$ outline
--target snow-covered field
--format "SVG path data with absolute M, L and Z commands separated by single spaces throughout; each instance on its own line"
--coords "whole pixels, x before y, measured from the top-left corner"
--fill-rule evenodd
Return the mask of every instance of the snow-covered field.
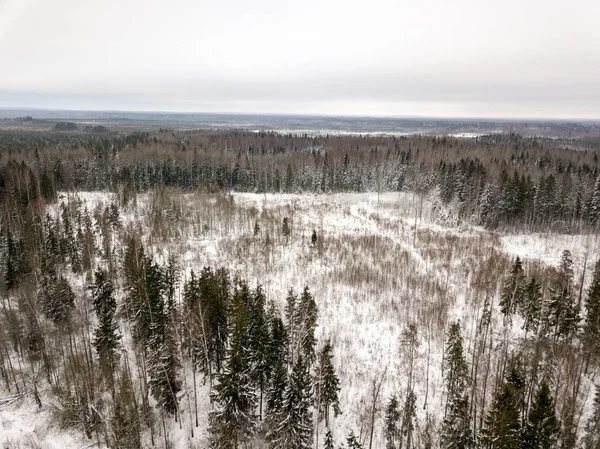
M 315 297 L 319 310 L 318 340 L 331 339 L 334 346 L 336 365 L 341 382 L 340 404 L 343 412 L 332 424 L 335 439 L 341 443 L 350 430 L 366 438 L 367 415 L 372 402 L 372 384 L 383 376 L 382 390 L 377 400 L 380 410 L 376 424 L 373 447 L 384 447 L 382 428 L 382 409 L 392 393 L 404 398 L 408 378 L 406 358 L 407 347 L 402 334 L 410 324 L 415 324 L 418 338 L 413 376 L 417 401 L 417 424 L 422 427 L 428 414 L 437 426 L 443 413 L 441 366 L 445 331 L 450 322 L 460 319 L 463 325 L 468 361 L 485 296 L 496 296 L 500 273 L 505 274 L 516 255 L 525 260 L 525 267 L 533 263 L 556 265 L 564 248 L 572 251 L 575 268 L 575 279 L 579 281 L 586 265 L 585 285 L 600 254 L 599 238 L 588 235 L 501 235 L 470 226 L 448 227 L 438 224 L 430 202 L 406 193 L 311 195 L 286 195 L 235 193 L 225 196 L 174 193 L 161 198 L 151 194 L 137 196 L 136 206 L 131 206 L 120 214 L 124 229 L 140 227 L 147 248 L 151 248 L 156 259 L 164 262 L 171 253 L 178 257 L 185 281 L 191 270 L 199 271 L 203 266 L 224 267 L 255 285 L 262 284 L 267 296 L 282 307 L 289 287 L 299 292 L 306 285 Z M 47 406 L 40 411 L 30 398 L 3 405 L 0 397 L 0 443 L 7 447 L 27 447 L 29 437 L 42 447 L 81 447 L 82 440 L 71 432 L 49 429 Z M 188 447 L 190 421 L 185 419 L 187 402 L 182 400 L 183 427 L 172 421 L 169 433 L 175 447 Z M 109 204 L 113 194 L 79 192 L 78 196 L 91 212 L 100 204 Z M 206 431 L 203 425 L 194 433 L 199 447 L 204 447 Z M 281 227 L 284 216 L 291 221 L 291 237 L 282 236 Z M 497 312 L 494 322 L 498 333 L 501 326 L 501 317 Z M 318 234 L 317 246 L 310 243 L 313 230 Z M 157 226 L 161 231 L 148 232 L 151 220 Z M 62 201 L 73 201 L 75 196 L 63 194 Z M 256 222 L 260 228 L 258 235 L 253 234 Z M 324 430 L 320 428 L 321 447 Z M 497 270 L 486 270 L 492 264 Z

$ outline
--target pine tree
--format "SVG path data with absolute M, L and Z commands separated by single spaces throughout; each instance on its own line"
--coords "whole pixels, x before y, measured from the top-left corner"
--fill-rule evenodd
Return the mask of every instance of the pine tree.
M 486 416 L 484 428 L 482 431 L 480 439 L 484 447 L 491 449 L 520 449 L 521 445 L 521 420 L 517 394 L 515 386 L 505 382 L 502 387 L 496 393 L 494 397 L 492 407 Z
M 55 324 L 60 325 L 68 324 L 72 312 L 75 306 L 75 295 L 67 279 L 62 276 L 57 277 L 54 269 L 50 268 L 44 276 L 43 276 L 39 295 L 42 309 L 47 318 L 51 319 Z
M 177 343 L 172 323 L 169 316 L 165 310 L 161 316 L 157 317 L 155 322 L 151 325 L 151 335 L 148 341 L 148 371 L 150 392 L 156 401 L 159 408 L 170 414 L 177 414 L 178 410 L 178 394 L 181 390 L 181 382 L 178 376 L 178 372 L 181 367 L 178 357 L 178 352 Z
M 469 402 L 468 396 L 466 394 L 461 397 L 457 395 L 448 406 L 447 413 L 443 420 L 441 437 L 443 444 L 442 448 L 451 449 L 468 449 L 474 447 L 474 442 L 470 425 Z
M 540 385 L 529 413 L 523 436 L 523 449 L 553 449 L 557 448 L 560 425 L 556 416 L 554 402 L 551 396 L 550 389 L 547 382 L 543 381 Z
M 390 399 L 387 405 L 385 415 L 385 427 L 386 449 L 398 449 L 400 440 L 400 430 L 398 425 L 401 417 L 401 414 L 399 408 L 399 404 L 396 396 L 394 394 Z
M 583 440 L 584 444 L 584 449 L 600 449 L 600 386 L 596 385 L 596 392 L 594 400 L 592 414 L 586 424 L 585 431 L 585 435 Z
M 116 302 L 113 293 L 114 289 L 112 283 L 108 278 L 107 272 L 99 268 L 94 275 L 94 283 L 92 286 L 92 292 L 94 308 L 98 321 L 98 325 L 94 331 L 94 337 L 93 344 L 98 354 L 100 360 L 100 364 L 106 374 L 112 378 L 112 374 L 116 366 L 118 359 L 119 339 L 118 326 L 114 318 L 116 310 Z
M 517 257 L 512 267 L 509 275 L 504 284 L 501 295 L 500 306 L 502 313 L 506 316 L 513 315 L 524 302 L 525 284 L 525 278 L 520 258 Z
M 325 435 L 325 437 L 323 449 L 334 449 L 334 445 L 333 436 L 331 430 L 328 429 Z
M 590 222 L 593 226 L 600 222 L 600 176 L 598 176 L 596 180 L 592 194 L 589 214 Z
M 113 438 L 113 444 L 116 449 L 141 449 L 141 425 L 137 408 L 137 403 L 133 386 L 129 377 L 126 373 L 120 377 L 118 384 L 113 411 L 110 420 L 110 425 Z
M 293 364 L 298 354 L 299 338 L 301 330 L 298 308 L 299 308 L 298 299 L 291 287 L 286 298 L 285 315 L 287 324 L 288 350 L 289 361 Z
M 402 424 L 401 429 L 402 437 L 406 439 L 406 443 L 405 447 L 408 449 L 412 449 L 413 445 L 414 433 L 415 428 L 414 421 L 416 417 L 416 396 L 413 391 L 409 391 L 407 395 L 403 409 L 402 416 Z
M 600 356 L 600 259 L 595 265 L 593 276 L 588 292 L 587 300 L 585 305 L 586 315 L 583 338 L 587 354 L 596 362 Z
M 313 229 L 311 237 L 311 243 L 313 247 L 315 247 L 317 243 L 318 238 L 316 230 Z
M 253 230 L 254 236 L 258 236 L 260 232 L 260 226 L 258 221 L 255 221 L 254 227 Z
M 275 416 L 281 412 L 283 407 L 284 395 L 287 388 L 287 372 L 286 367 L 281 360 L 275 361 L 275 363 L 271 380 L 267 390 L 266 405 L 266 411 L 268 415 Z
M 461 329 L 460 322 L 452 323 L 449 329 L 444 358 L 444 377 L 448 402 L 457 397 L 461 397 L 463 393 L 466 389 L 468 377 L 468 368 L 463 351 L 463 339 L 461 333 Z
M 252 381 L 259 391 L 259 419 L 262 420 L 263 406 L 263 397 L 271 372 L 272 367 L 268 347 L 270 338 L 265 306 L 266 298 L 260 284 L 255 291 L 250 306 L 250 324 L 249 347 L 251 355 L 251 373 Z
M 198 281 L 200 292 L 202 314 L 206 325 L 204 331 L 207 335 L 209 356 L 210 361 L 216 366 L 217 372 L 221 371 L 222 365 L 226 355 L 226 349 L 229 331 L 228 314 L 228 310 L 230 306 L 230 282 L 228 270 L 222 268 L 215 271 L 209 268 L 204 268 Z M 241 293 L 245 294 L 244 301 L 246 310 L 250 301 L 250 291 L 244 283 Z
M 284 237 L 288 238 L 291 234 L 291 230 L 288 217 L 284 217 L 283 219 L 282 230 Z
M 355 436 L 354 431 L 351 430 L 346 439 L 347 445 L 348 445 L 348 449 L 363 449 L 363 445 L 359 442 L 358 438 Z
M 307 287 L 305 287 L 299 301 L 298 312 L 300 321 L 299 325 L 300 329 L 300 337 L 299 341 L 300 349 L 303 358 L 308 365 L 310 367 L 315 360 L 315 349 L 316 343 L 315 334 L 315 330 L 317 326 L 318 312 L 314 298 Z
M 176 259 L 173 255 L 170 255 L 167 264 L 164 275 L 165 279 L 167 299 L 167 308 L 169 313 L 173 312 L 175 308 L 175 292 L 177 287 L 179 283 L 180 273 L 180 269 Z
M 446 412 L 442 425 L 442 440 L 446 449 L 470 449 L 474 444 L 470 423 L 471 419 L 469 411 L 469 399 L 467 394 L 468 368 L 463 352 L 463 341 L 459 322 L 450 325 L 444 356 L 444 377 L 447 397 Z
M 313 437 L 312 419 L 310 409 L 311 396 L 310 381 L 308 370 L 301 356 L 294 365 L 292 372 L 290 373 L 283 399 L 282 407 L 279 413 L 273 417 L 267 436 L 271 449 L 311 449 Z
M 524 301 L 523 305 L 521 308 L 520 313 L 524 321 L 523 328 L 527 333 L 532 332 L 536 333 L 540 322 L 540 315 L 543 303 L 543 297 L 540 283 L 534 278 L 532 278 L 525 288 Z
M 554 283 L 554 287 L 551 290 L 551 297 L 548 305 L 549 325 L 554 328 L 555 339 L 568 338 L 574 335 L 577 331 L 580 319 L 576 301 L 573 292 L 573 265 L 571 253 L 566 249 L 561 256 L 561 260 Z
M 336 418 L 340 412 L 338 394 L 340 390 L 339 384 L 339 380 L 335 372 L 333 364 L 333 348 L 329 339 L 318 354 L 317 365 L 315 372 L 315 391 L 319 420 L 324 418 L 326 427 L 329 427 L 329 415 L 330 409 L 332 407 Z
M 256 425 L 255 411 L 257 399 L 252 385 L 250 359 L 251 355 L 247 347 L 246 340 L 249 331 L 250 313 L 249 309 L 250 295 L 248 287 L 244 282 L 235 287 L 231 305 L 231 313 L 230 345 L 225 366 L 222 373 L 217 376 L 217 383 L 212 394 L 216 409 L 210 414 L 210 424 L 211 446 L 220 449 L 237 449 L 246 443 L 254 433 Z

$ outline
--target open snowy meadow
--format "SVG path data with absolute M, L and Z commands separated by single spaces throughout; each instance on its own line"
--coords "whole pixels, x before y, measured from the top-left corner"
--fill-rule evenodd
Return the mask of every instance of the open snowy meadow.
M 490 346 L 524 337 L 519 325 L 507 329 L 497 305 L 502 281 L 517 255 L 524 261 L 524 271 L 538 273 L 557 265 L 564 250 L 572 251 L 575 283 L 585 291 L 600 250 L 598 235 L 526 234 L 490 231 L 453 221 L 427 198 L 405 193 L 311 195 L 307 194 L 209 194 L 168 191 L 139 195 L 120 211 L 121 229 L 112 242 L 117 257 L 123 253 L 122 238 L 127 232 L 140 232 L 146 249 L 159 263 L 175 255 L 181 270 L 180 287 L 189 277 L 192 270 L 197 273 L 205 266 L 224 267 L 253 286 L 262 285 L 268 298 L 283 310 L 289 288 L 298 293 L 307 285 L 318 305 L 317 348 L 328 339 L 333 343 L 335 366 L 340 379 L 340 406 L 343 414 L 332 420 L 332 432 L 338 445 L 353 430 L 368 448 L 372 433 L 372 448 L 384 448 L 383 409 L 393 393 L 403 400 L 410 386 L 416 394 L 416 427 L 439 429 L 444 406 L 442 369 L 445 335 L 450 323 L 460 320 L 465 340 L 465 352 L 472 376 L 489 376 L 490 387 L 476 391 L 473 406 L 475 410 L 488 402 L 499 379 L 499 350 L 484 360 L 477 345 L 480 319 L 487 300 L 493 306 Z M 78 432 L 59 428 L 53 420 L 49 396 L 41 390 L 42 409 L 29 397 L 0 398 L 0 444 L 3 448 L 38 447 L 42 448 L 95 447 Z M 180 421 L 169 420 L 157 439 L 157 447 L 207 447 L 208 389 L 199 375 L 195 379 L 199 391 L 197 404 L 193 404 L 191 368 L 184 363 Z M 80 202 L 91 212 L 119 200 L 113 193 L 61 193 L 61 202 Z M 89 296 L 83 276 L 71 275 L 70 281 L 80 299 L 77 307 L 84 308 Z M 579 416 L 583 425 L 592 397 L 592 379 L 585 379 Z M 131 344 L 126 323 L 120 322 L 124 345 Z M 322 421 L 318 427 L 318 447 L 322 447 L 325 429 Z M 197 406 L 200 412 L 200 423 L 196 428 L 191 410 Z M 290 229 L 289 236 L 282 233 L 282 222 L 287 217 Z M 53 205 L 48 212 L 56 215 L 60 207 Z M 176 296 L 181 301 L 181 287 Z

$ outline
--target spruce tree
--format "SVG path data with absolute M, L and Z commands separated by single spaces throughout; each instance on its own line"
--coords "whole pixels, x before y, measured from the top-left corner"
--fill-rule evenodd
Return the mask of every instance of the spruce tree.
M 536 333 L 540 322 L 540 313 L 542 309 L 543 301 L 543 297 L 540 283 L 533 277 L 526 285 L 524 297 L 524 303 L 521 308 L 520 313 L 523 318 L 523 329 L 528 333 L 532 332 Z
M 249 306 L 250 298 L 250 293 L 246 283 L 241 283 L 235 287 L 231 305 L 231 315 L 230 344 L 224 369 L 217 377 L 217 383 L 212 394 L 216 409 L 210 414 L 210 434 L 212 447 L 230 449 L 237 449 L 249 441 L 255 431 L 256 423 L 255 409 L 257 400 L 251 377 L 251 355 L 247 346 L 247 336 L 249 332 L 250 314 Z
M 288 217 L 284 217 L 283 219 L 282 228 L 282 232 L 284 236 L 284 237 L 289 238 L 289 237 L 291 234 L 291 230 Z
M 463 352 L 463 341 L 459 322 L 450 325 L 444 356 L 444 377 L 447 397 L 446 412 L 442 425 L 442 440 L 446 449 L 467 449 L 472 447 L 474 443 L 470 423 L 471 419 L 469 411 L 469 399 L 466 393 L 468 378 L 468 367 Z
M 600 356 L 600 259 L 595 265 L 593 276 L 588 292 L 587 300 L 585 305 L 586 313 L 586 317 L 584 327 L 583 339 L 588 356 L 596 362 Z
M 324 418 L 326 427 L 329 427 L 329 421 L 330 409 L 333 408 L 334 416 L 338 416 L 340 412 L 338 394 L 340 390 L 339 383 L 339 379 L 335 372 L 333 364 L 333 348 L 329 339 L 318 354 L 317 364 L 315 372 L 315 391 L 319 420 Z
M 399 405 L 396 395 L 393 395 L 390 399 L 386 407 L 385 416 L 385 429 L 386 449 L 399 449 L 400 435 L 399 423 L 401 416 Z
M 593 225 L 600 223 L 600 176 L 598 176 L 596 180 L 592 194 L 590 205 L 589 215 L 590 223 Z
M 363 449 L 363 446 L 355 435 L 353 430 L 351 430 L 346 439 L 348 449 Z
M 98 325 L 94 331 L 94 337 L 93 344 L 98 354 L 103 370 L 111 379 L 118 360 L 119 339 L 118 326 L 114 318 L 116 310 L 116 302 L 113 294 L 114 290 L 113 284 L 108 278 L 107 272 L 99 268 L 94 275 L 94 283 L 92 286 L 92 292 L 94 309 L 98 320 Z
M 266 413 L 271 416 L 276 416 L 282 411 L 285 392 L 287 388 L 287 368 L 283 361 L 277 360 L 274 366 L 272 376 L 267 390 L 266 405 Z
M 600 449 L 600 386 L 596 385 L 596 392 L 593 404 L 592 414 L 586 423 L 585 434 L 583 441 L 584 445 L 584 449 Z
M 517 257 L 512 267 L 509 275 L 504 284 L 501 295 L 500 306 L 502 313 L 506 316 L 513 315 L 524 302 L 525 286 L 525 278 L 520 258 Z
M 299 351 L 298 350 L 301 328 L 300 323 L 298 299 L 291 287 L 286 298 L 285 315 L 287 324 L 288 354 L 291 363 L 296 360 Z
M 326 432 L 325 436 L 323 449 L 334 449 L 334 445 L 333 436 L 331 430 L 328 429 Z
M 267 436 L 270 443 L 270 448 L 277 449 L 311 449 L 313 440 L 313 434 L 312 419 L 310 409 L 311 397 L 310 380 L 308 370 L 302 358 L 300 356 L 289 375 L 281 409 L 272 419 Z
M 123 374 L 119 379 L 115 397 L 113 410 L 110 419 L 110 426 L 112 433 L 113 446 L 117 449 L 141 449 L 141 431 L 140 414 L 136 407 L 137 403 L 134 388 L 131 382 L 129 375 Z
M 485 424 L 481 434 L 480 440 L 484 447 L 491 449 L 521 449 L 521 418 L 519 408 L 517 393 L 515 386 L 507 382 L 496 393 L 493 400 L 492 407 L 488 413 L 485 420 Z
M 468 449 L 474 447 L 474 442 L 470 425 L 469 400 L 468 395 L 464 394 L 463 396 L 456 396 L 447 408 L 447 413 L 443 420 L 441 437 L 443 446 L 442 447 L 448 449 Z
M 403 447 L 407 449 L 412 449 L 413 447 L 415 425 L 414 421 L 416 417 L 416 396 L 413 391 L 409 391 L 407 395 L 403 409 L 402 416 L 402 421 L 401 430 L 402 438 L 405 438 L 406 443 Z
M 318 312 L 314 298 L 307 287 L 305 287 L 299 301 L 298 309 L 300 333 L 299 343 L 300 347 L 299 349 L 303 358 L 308 365 L 310 367 L 315 360 L 315 347 L 316 345 L 315 330 L 317 326 Z
M 556 415 L 554 402 L 551 395 L 549 386 L 546 381 L 542 381 L 538 390 L 534 401 L 531 407 L 525 427 L 523 438 L 523 449 L 554 449 L 558 447 L 558 438 L 560 430 L 560 425 Z
M 580 319 L 576 301 L 573 290 L 573 265 L 571 253 L 566 249 L 561 256 L 561 261 L 554 280 L 554 285 L 551 291 L 551 297 L 548 306 L 548 324 L 553 328 L 555 339 L 568 338 L 574 335 L 577 331 Z
M 40 301 L 42 310 L 47 318 L 51 319 L 55 324 L 60 325 L 68 324 L 72 312 L 75 307 L 75 295 L 69 283 L 65 277 L 61 276 L 57 277 L 54 267 L 45 268 L 46 273 L 43 274 L 40 291 L 38 296 Z
M 263 396 L 268 383 L 272 368 L 270 356 L 268 349 L 270 339 L 268 323 L 266 313 L 266 298 L 260 284 L 255 291 L 250 306 L 250 325 L 249 345 L 251 361 L 251 375 L 254 385 L 258 388 L 259 394 L 259 419 L 262 420 L 263 408 Z
M 177 373 L 181 367 L 178 355 L 177 341 L 171 320 L 166 310 L 156 320 L 151 327 L 152 331 L 148 341 L 148 351 L 149 355 L 147 360 L 150 392 L 157 402 L 158 407 L 169 414 L 177 414 L 178 410 L 178 394 L 181 390 L 181 382 Z

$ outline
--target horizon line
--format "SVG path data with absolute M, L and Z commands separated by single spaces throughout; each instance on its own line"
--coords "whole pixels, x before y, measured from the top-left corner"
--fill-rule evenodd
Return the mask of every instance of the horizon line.
M 493 117 L 467 116 L 421 115 L 397 114 L 399 115 L 384 114 L 326 113 L 263 112 L 217 111 L 191 111 L 150 109 L 146 110 L 124 109 L 86 109 L 51 107 L 0 106 L 0 111 L 34 111 L 92 113 L 112 113 L 135 114 L 165 114 L 188 115 L 226 115 L 249 116 L 317 117 L 348 118 L 369 118 L 392 119 L 420 119 L 465 121 L 469 120 L 514 122 L 515 121 L 529 121 L 538 122 L 542 121 L 563 122 L 600 122 L 600 117 L 595 118 L 551 117 L 536 117 L 532 116 L 524 117 L 499 116 Z M 0 117 L 0 119 L 7 119 L 10 117 Z

